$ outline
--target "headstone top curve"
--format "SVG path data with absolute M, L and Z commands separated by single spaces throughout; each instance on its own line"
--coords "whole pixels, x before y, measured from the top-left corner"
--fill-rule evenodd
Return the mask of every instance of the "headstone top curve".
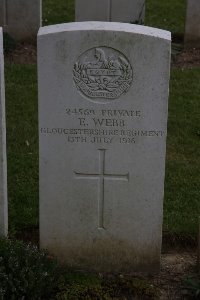
M 87 21 L 83 22 L 78 22 L 59 24 L 41 27 L 38 33 L 38 37 L 45 35 L 53 34 L 70 31 L 88 31 L 86 30 L 95 31 L 100 31 L 104 30 L 109 31 L 124 32 L 150 36 L 157 38 L 159 38 L 171 41 L 171 32 L 164 30 L 146 26 L 130 24 L 125 23 L 111 22 L 88 21 Z

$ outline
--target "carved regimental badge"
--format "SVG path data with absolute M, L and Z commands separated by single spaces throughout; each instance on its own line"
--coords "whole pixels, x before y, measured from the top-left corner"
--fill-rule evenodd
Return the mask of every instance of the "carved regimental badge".
M 117 50 L 107 47 L 99 47 L 90 49 L 81 55 L 76 63 L 75 63 L 73 72 L 74 76 L 74 81 L 78 89 L 86 96 L 93 99 L 98 98 L 111 99 L 109 100 L 119 98 L 123 94 L 127 92 L 132 82 L 133 77 L 133 73 L 132 68 L 129 62 L 125 56 Z

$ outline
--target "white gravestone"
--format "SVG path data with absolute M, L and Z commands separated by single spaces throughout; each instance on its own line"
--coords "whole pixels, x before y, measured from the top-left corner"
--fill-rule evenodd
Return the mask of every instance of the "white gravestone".
M 188 0 L 187 3 L 187 12 L 186 16 L 185 33 L 185 47 L 190 48 L 194 47 L 195 48 L 199 48 L 200 46 L 200 0 Z
M 0 28 L 0 236 L 6 236 L 8 232 L 8 217 L 7 196 L 7 173 L 6 152 L 6 135 L 5 114 L 5 97 L 4 76 L 4 68 L 3 47 L 3 37 L 2 28 Z
M 17 40 L 22 40 L 35 39 L 37 35 L 39 29 L 42 23 L 42 0 L 0 0 L 0 26 L 2 26 L 5 32 L 11 35 L 11 37 Z
M 145 9 L 145 0 L 87 0 L 75 0 L 75 17 L 76 21 L 107 21 L 118 22 L 133 23 L 137 23 L 141 24 L 144 23 Z
M 170 50 L 170 33 L 162 30 L 130 24 L 98 22 L 83 22 L 44 27 L 40 29 L 38 37 L 39 103 L 40 161 L 40 246 L 48 249 L 70 265 L 108 271 L 155 271 L 159 269 L 161 244 L 163 195 L 164 191 L 165 159 Z

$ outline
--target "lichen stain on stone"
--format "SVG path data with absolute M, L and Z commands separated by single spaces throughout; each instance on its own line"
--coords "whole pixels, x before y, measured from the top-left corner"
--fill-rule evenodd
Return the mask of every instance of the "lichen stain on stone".
M 62 62 L 64 64 L 65 64 L 68 58 L 68 57 L 67 53 L 68 54 L 70 53 L 68 47 L 69 49 L 69 44 L 64 39 L 59 41 L 56 44 L 56 52 L 58 60 Z
M 137 249 L 137 246 L 129 245 L 131 244 L 124 241 L 111 240 L 113 239 L 102 240 L 96 239 L 94 244 L 90 244 L 86 242 L 78 245 L 71 239 L 66 242 L 66 241 L 61 245 L 56 246 L 54 242 L 53 245 L 48 245 L 48 248 L 51 253 L 57 256 L 59 260 L 73 267 L 80 267 L 85 269 L 94 271 L 111 272 L 138 272 L 142 273 L 153 274 L 158 273 L 160 268 L 159 255 L 158 256 L 159 250 L 147 245 L 144 247 L 146 250 L 142 252 L 141 249 Z

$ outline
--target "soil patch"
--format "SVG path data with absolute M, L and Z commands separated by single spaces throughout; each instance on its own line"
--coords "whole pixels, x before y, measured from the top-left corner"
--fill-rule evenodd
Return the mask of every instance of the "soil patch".
M 189 50 L 184 50 L 177 54 L 175 56 L 172 61 L 172 66 L 181 68 L 185 68 L 200 67 L 200 49 L 187 49 Z
M 162 255 L 161 260 L 161 270 L 160 274 L 152 279 L 152 283 L 158 288 L 160 289 L 161 293 L 160 300 L 182 300 L 188 299 L 188 295 L 187 291 L 183 287 L 183 280 L 189 275 L 196 272 L 196 268 L 197 258 L 195 251 L 191 251 L 189 252 L 181 252 L 177 253 L 173 252 Z
M 10 63 L 21 64 L 36 64 L 37 62 L 37 49 L 36 45 L 32 44 L 24 43 L 19 43 L 21 44 L 17 44 L 14 50 L 10 51 L 9 52 L 5 54 L 5 58 L 6 62 Z

